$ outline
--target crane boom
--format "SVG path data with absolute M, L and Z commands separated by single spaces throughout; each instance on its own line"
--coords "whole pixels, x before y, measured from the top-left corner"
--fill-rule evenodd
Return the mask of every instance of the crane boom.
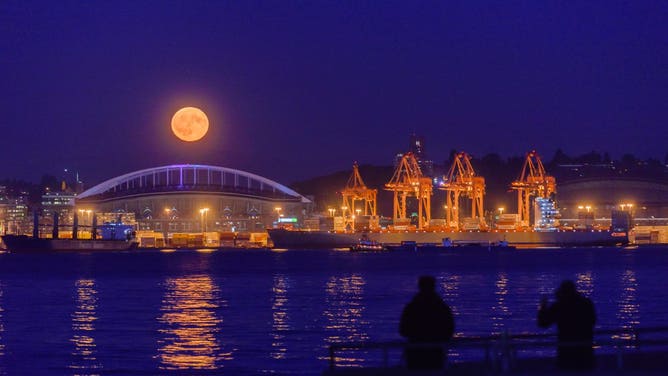
M 344 228 L 354 228 L 356 208 L 356 201 L 362 201 L 364 216 L 370 216 L 369 228 L 374 229 L 378 227 L 376 210 L 377 204 L 377 190 L 368 188 L 365 184 L 360 174 L 357 162 L 353 163 L 353 171 L 347 182 L 346 186 L 342 191 L 342 210 L 343 214 Z
M 527 228 L 530 226 L 530 207 L 533 197 L 549 198 L 552 194 L 556 193 L 556 179 L 546 173 L 544 166 L 537 152 L 533 150 L 527 153 L 524 164 L 518 179 L 511 183 L 511 189 L 518 191 L 518 219 L 520 227 Z
M 475 223 L 478 229 L 485 229 L 487 226 L 484 219 L 484 209 L 483 202 L 485 191 L 485 182 L 484 177 L 477 176 L 470 161 L 470 157 L 466 152 L 461 152 L 456 154 L 453 162 L 444 181 L 439 188 L 446 191 L 446 226 L 456 230 L 460 229 L 461 223 L 459 213 L 461 212 L 459 203 L 461 198 L 464 197 L 471 199 L 471 214 L 469 223 Z
M 423 176 L 416 158 L 413 153 L 410 152 L 403 155 L 390 181 L 385 185 L 385 189 L 394 192 L 393 213 L 393 221 L 395 225 L 404 225 L 410 222 L 407 216 L 407 197 L 415 197 L 418 202 L 418 229 L 423 229 L 429 226 L 431 219 L 431 213 L 430 200 L 432 193 L 432 183 L 430 178 Z

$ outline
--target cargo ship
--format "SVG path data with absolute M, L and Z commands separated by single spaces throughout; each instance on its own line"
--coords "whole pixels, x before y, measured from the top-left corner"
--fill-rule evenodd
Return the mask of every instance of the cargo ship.
M 3 235 L 2 240 L 9 251 L 18 253 L 29 252 L 73 251 L 123 251 L 137 248 L 138 243 L 132 239 L 63 239 L 41 238 L 36 238 L 25 235 Z
M 9 252 L 16 253 L 66 251 L 123 251 L 137 248 L 136 233 L 132 225 L 122 223 L 120 216 L 117 221 L 96 226 L 96 216 L 93 216 L 93 225 L 91 231 L 91 238 L 86 239 L 78 238 L 78 227 L 76 215 L 72 229 L 72 238 L 60 238 L 59 233 L 59 213 L 53 213 L 53 229 L 51 238 L 39 237 L 39 224 L 37 212 L 34 212 L 33 236 L 21 235 L 5 235 L 0 238 Z
M 402 155 L 390 180 L 384 188 L 394 194 L 392 223 L 382 226 L 377 211 L 377 190 L 368 188 L 363 181 L 356 163 L 346 185 L 341 191 L 342 200 L 341 217 L 334 216 L 336 209 L 330 208 L 334 231 L 317 230 L 313 231 L 278 228 L 267 229 L 275 248 L 345 248 L 358 243 L 361 238 L 385 245 L 394 245 L 410 242 L 420 245 L 444 244 L 444 240 L 457 243 L 497 244 L 502 242 L 517 248 L 546 247 L 612 246 L 628 244 L 628 231 L 630 224 L 630 212 L 612 213 L 612 228 L 604 230 L 585 225 L 579 229 L 559 227 L 560 216 L 556 201 L 556 180 L 546 172 L 536 150 L 527 153 L 520 177 L 511 183 L 510 188 L 517 192 L 518 213 L 503 213 L 501 207 L 492 227 L 486 223 L 483 202 L 485 191 L 484 177 L 477 175 L 473 169 L 470 156 L 464 152 L 456 153 L 451 168 L 438 185 L 438 189 L 446 191 L 445 218 L 436 220 L 431 218 L 431 199 L 435 183 L 433 179 L 422 174 L 417 155 L 410 151 Z M 416 218 L 408 218 L 407 213 L 407 197 L 417 200 Z M 469 204 L 470 213 L 464 213 L 462 204 Z M 356 226 L 367 229 L 366 231 L 355 231 Z
M 357 243 L 361 237 L 386 245 L 392 245 L 410 241 L 420 244 L 440 244 L 447 238 L 454 242 L 485 242 L 496 243 L 504 241 L 510 245 L 520 248 L 543 247 L 613 246 L 628 244 L 628 237 L 626 232 L 616 232 L 605 230 L 574 231 L 570 230 L 540 231 L 396 231 L 340 232 L 325 231 L 291 230 L 279 228 L 267 230 L 275 248 L 298 248 L 303 249 L 334 248 L 345 248 Z

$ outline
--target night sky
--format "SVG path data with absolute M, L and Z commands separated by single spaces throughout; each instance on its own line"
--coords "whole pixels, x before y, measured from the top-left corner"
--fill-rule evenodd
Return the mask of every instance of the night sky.
M 38 182 L 43 173 L 59 176 L 65 167 L 78 172 L 88 186 L 124 173 L 175 163 L 204 163 L 245 170 L 285 183 L 346 169 L 354 162 L 390 165 L 395 154 L 406 150 L 411 132 L 425 137 L 428 156 L 442 164 L 452 149 L 464 150 L 477 157 L 493 151 L 506 158 L 535 148 L 548 160 L 558 148 L 573 156 L 595 150 L 619 158 L 624 152 L 663 160 L 668 150 L 668 1 L 444 1 L 440 2 L 344 1 L 49 1 L 1 0 L 0 5 L 0 160 L 0 178 L 15 178 Z M 211 124 L 207 137 L 193 144 L 180 141 L 171 133 L 170 118 L 182 106 L 198 106 L 208 114 Z

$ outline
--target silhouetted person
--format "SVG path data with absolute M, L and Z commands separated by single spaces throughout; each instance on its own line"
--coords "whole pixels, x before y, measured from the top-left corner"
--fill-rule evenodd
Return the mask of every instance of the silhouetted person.
M 401 336 L 406 337 L 410 343 L 441 343 L 447 341 L 453 336 L 454 328 L 454 321 L 451 309 L 436 292 L 434 276 L 421 276 L 418 282 L 419 291 L 405 307 L 401 316 L 399 332 Z M 410 347 L 406 348 L 404 355 L 409 369 L 436 369 L 443 368 L 445 357 L 444 348 L 440 344 L 432 347 L 428 346 Z
M 546 297 L 542 299 L 538 315 L 538 326 L 546 328 L 556 322 L 557 327 L 559 344 L 557 358 L 557 364 L 560 369 L 569 370 L 589 370 L 593 369 L 595 362 L 593 347 L 593 331 L 596 319 L 595 309 L 592 301 L 579 293 L 572 281 L 567 280 L 562 282 L 560 286 L 555 293 L 556 301 L 549 306 Z M 576 345 L 569 345 L 569 343 L 580 343 Z

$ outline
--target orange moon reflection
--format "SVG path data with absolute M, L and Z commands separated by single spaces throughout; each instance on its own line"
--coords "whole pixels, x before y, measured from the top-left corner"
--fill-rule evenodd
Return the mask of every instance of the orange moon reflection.
M 184 141 L 191 142 L 199 140 L 205 136 L 209 127 L 209 122 L 205 113 L 198 108 L 192 107 L 184 107 L 177 111 L 172 118 L 171 125 L 172 130 L 176 137 Z

